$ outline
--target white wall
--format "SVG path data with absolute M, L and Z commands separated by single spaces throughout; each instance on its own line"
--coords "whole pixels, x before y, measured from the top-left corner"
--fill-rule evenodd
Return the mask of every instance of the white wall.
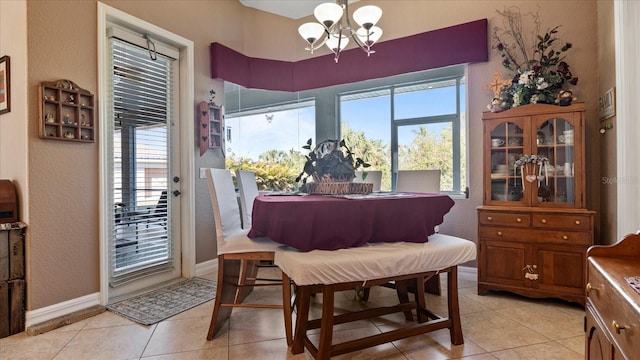
M 11 112 L 0 115 L 0 178 L 12 180 L 17 189 L 20 205 L 20 220 L 28 223 L 27 190 L 27 164 L 28 160 L 27 133 L 28 124 L 27 107 L 27 15 L 26 0 L 0 1 L 0 56 L 10 56 L 11 106 Z

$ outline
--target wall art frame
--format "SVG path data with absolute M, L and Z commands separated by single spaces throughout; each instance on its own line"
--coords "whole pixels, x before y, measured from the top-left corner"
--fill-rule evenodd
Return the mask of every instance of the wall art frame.
M 10 56 L 2 56 L 0 59 L 0 114 L 8 113 L 11 109 L 10 94 L 11 96 L 10 85 Z

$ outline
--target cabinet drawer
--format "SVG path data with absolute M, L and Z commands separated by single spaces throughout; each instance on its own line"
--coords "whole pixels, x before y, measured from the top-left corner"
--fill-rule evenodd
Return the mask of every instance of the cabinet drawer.
M 591 217 L 586 215 L 575 215 L 537 214 L 533 214 L 532 226 L 543 228 L 561 228 L 575 230 L 589 230 L 591 227 Z
M 479 226 L 479 238 L 532 243 L 545 243 L 567 245 L 582 245 L 587 246 L 591 245 L 591 239 L 589 233 L 585 232 L 566 231 L 558 230 L 530 230 L 525 232 L 518 228 L 511 228 L 495 226 Z
M 499 212 L 479 212 L 479 222 L 480 224 L 497 226 L 496 225 L 515 227 L 529 227 L 531 222 L 531 218 L 530 214 L 507 213 Z
M 598 270 L 589 264 L 589 285 L 592 289 L 587 291 L 587 298 L 596 310 L 606 329 L 605 330 L 626 358 L 633 358 L 637 353 L 638 334 L 640 331 L 640 314 L 636 313 L 629 304 L 604 277 Z M 625 329 L 616 330 L 616 325 Z

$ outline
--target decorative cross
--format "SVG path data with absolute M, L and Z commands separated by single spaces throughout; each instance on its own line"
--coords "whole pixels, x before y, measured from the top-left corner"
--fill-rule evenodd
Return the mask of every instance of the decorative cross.
M 503 86 L 508 85 L 509 85 L 511 81 L 509 80 L 505 80 L 501 79 L 498 72 L 495 72 L 494 75 L 492 82 L 488 84 L 483 88 L 486 90 L 492 90 L 494 94 L 494 98 L 499 98 L 500 91 Z

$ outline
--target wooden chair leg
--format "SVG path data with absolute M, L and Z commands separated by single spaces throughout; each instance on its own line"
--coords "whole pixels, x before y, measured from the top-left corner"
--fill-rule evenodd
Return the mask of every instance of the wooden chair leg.
M 420 276 L 415 280 L 416 290 L 415 295 L 415 299 L 417 307 L 417 314 L 418 322 L 422 323 L 428 321 L 428 317 L 426 313 L 425 288 L 425 276 Z
M 464 343 L 459 310 L 458 288 L 457 275 L 457 266 L 453 266 L 447 273 L 447 287 L 449 320 L 451 320 L 450 335 L 452 344 L 456 345 L 460 345 Z
M 441 294 L 441 286 L 439 273 L 428 280 L 426 282 L 425 286 L 425 290 L 427 293 L 440 296 Z
M 218 257 L 218 275 L 216 295 L 213 312 L 207 337 L 207 340 L 212 340 L 217 333 L 231 314 L 233 307 L 221 306 L 224 304 L 233 304 L 235 299 L 238 287 L 238 282 L 240 270 L 240 260 L 225 260 L 223 255 Z
M 409 301 L 408 291 L 409 285 L 409 281 L 407 280 L 395 281 L 395 288 L 397 293 L 398 299 L 400 303 L 408 303 Z M 412 321 L 413 319 L 411 310 L 407 310 L 403 312 L 407 321 Z
M 258 261 L 254 260 L 241 260 L 241 268 L 239 278 L 239 287 L 234 302 L 235 304 L 239 304 L 243 302 L 249 294 L 253 291 L 253 287 L 258 271 Z
M 285 329 L 285 334 L 288 347 L 291 346 L 293 341 L 292 330 L 292 312 L 293 314 L 291 303 L 291 282 L 289 277 L 282 271 L 283 306 L 283 310 Z
M 310 288 L 306 286 L 296 287 L 297 296 L 296 297 L 296 306 L 297 310 L 296 325 L 295 331 L 293 335 L 292 354 L 301 354 L 304 350 L 304 340 L 306 336 L 311 294 Z

